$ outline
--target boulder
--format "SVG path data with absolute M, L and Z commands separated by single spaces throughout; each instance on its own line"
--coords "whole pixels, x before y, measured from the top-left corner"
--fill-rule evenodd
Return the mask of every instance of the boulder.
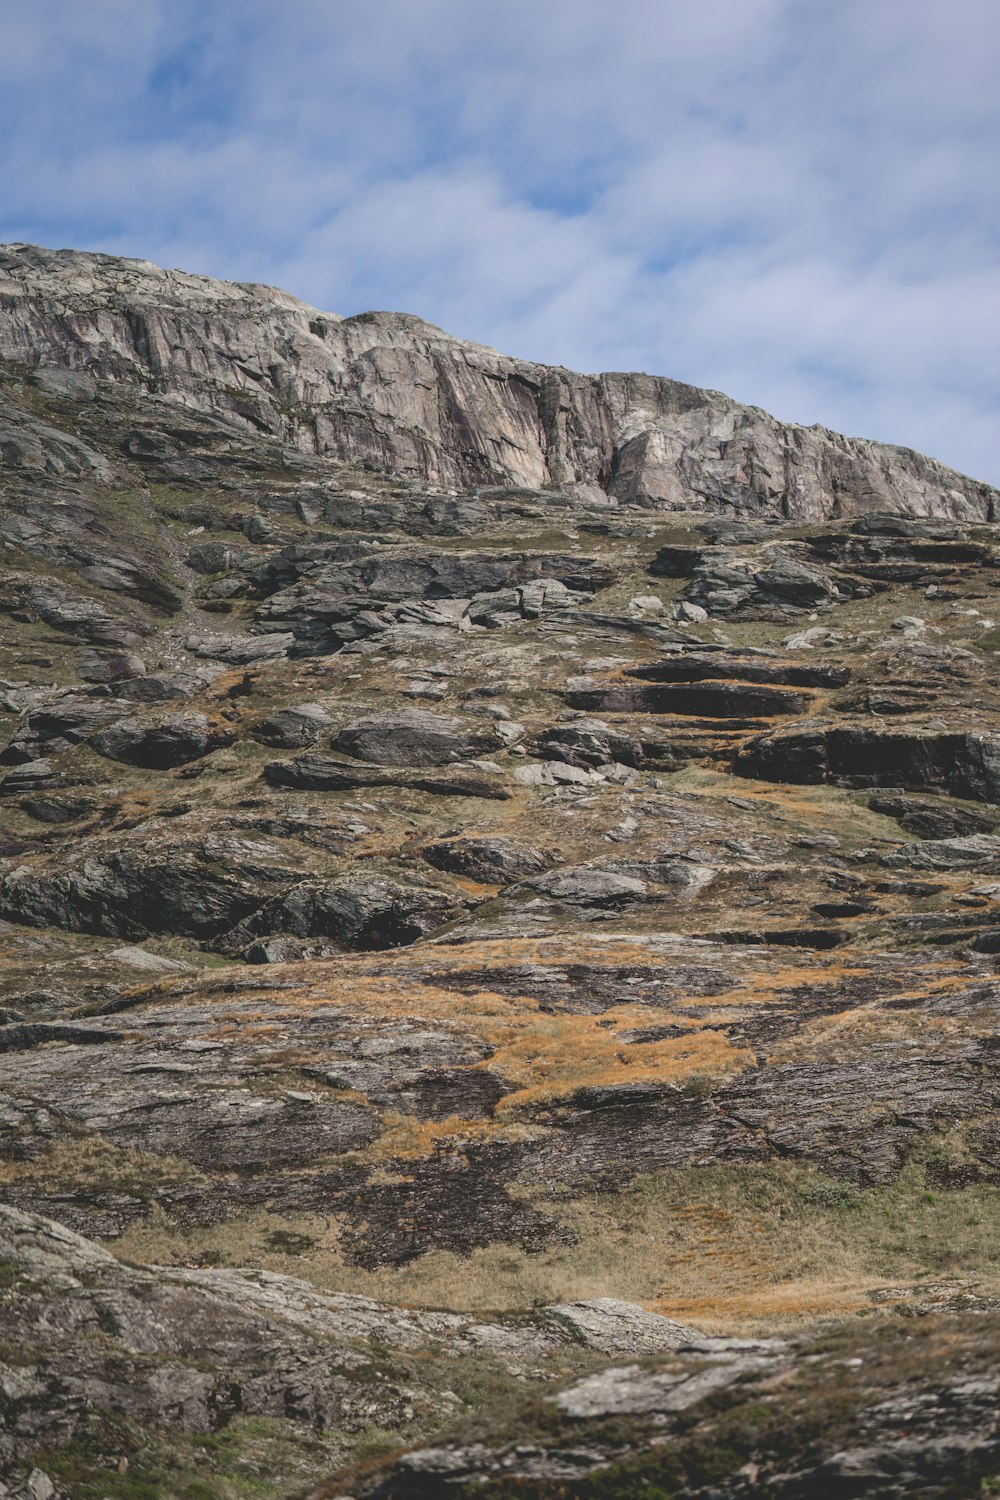
M 643 1356 L 666 1352 L 699 1343 L 704 1337 L 698 1330 L 619 1299 L 606 1297 L 555 1305 L 545 1309 L 547 1315 L 565 1323 L 591 1347 L 609 1355 Z
M 89 739 L 103 726 L 121 717 L 121 706 L 106 699 L 69 695 L 30 712 L 18 727 L 12 739 L 0 756 L 0 764 L 13 765 L 63 752 Z
M 134 652 L 85 649 L 80 652 L 78 667 L 81 678 L 85 681 L 102 684 L 144 677 L 147 669 L 143 659 Z
M 230 945 L 243 942 L 248 936 L 285 934 L 304 939 L 329 939 L 343 949 L 378 950 L 409 945 L 463 914 L 463 908 L 439 891 L 404 886 L 384 877 L 367 876 L 326 883 L 304 882 L 266 903 L 229 938 Z
M 438 766 L 478 758 L 502 748 L 503 741 L 496 732 L 452 717 L 437 715 L 420 709 L 407 709 L 396 712 L 369 716 L 343 727 L 332 739 L 332 748 L 342 754 L 377 765 L 400 767 Z
M 16 764 L 0 781 L 0 797 L 10 797 L 51 788 L 59 784 L 63 779 L 61 774 L 49 760 L 41 758 Z
M 421 852 L 424 859 L 437 869 L 485 884 L 504 885 L 543 871 L 547 863 L 546 857 L 538 850 L 520 841 L 500 836 L 466 836 L 444 839 L 426 845 Z
M 166 770 L 197 760 L 234 742 L 236 735 L 230 726 L 211 722 L 206 715 L 198 713 L 172 715 L 152 724 L 135 719 L 123 719 L 92 739 L 92 746 L 100 755 L 145 769 Z
M 97 804 L 86 798 L 48 795 L 27 796 L 21 803 L 21 810 L 37 821 L 54 825 L 72 822 L 97 810 Z M 0 796 L 4 795 L 4 782 L 0 786 Z
M 330 714 L 320 704 L 307 702 L 293 705 L 279 710 L 269 715 L 258 724 L 254 732 L 256 737 L 268 745 L 283 748 L 302 748 L 314 744 L 325 730 L 329 729 L 333 721 Z
M 567 724 L 561 724 L 545 730 L 527 745 L 531 753 L 546 761 L 561 761 L 569 765 L 585 768 L 605 766 L 617 763 L 630 766 L 638 766 L 642 759 L 642 747 L 639 741 L 621 730 L 615 729 L 599 718 L 580 717 Z M 575 700 L 578 695 L 570 695 Z
M 646 884 L 642 880 L 610 871 L 582 866 L 558 870 L 527 881 L 530 889 L 558 901 L 587 906 L 612 906 L 645 899 L 648 893 Z
M 116 689 L 118 697 L 133 702 L 158 704 L 189 697 L 205 687 L 210 675 L 198 675 L 192 672 L 162 671 L 118 683 Z

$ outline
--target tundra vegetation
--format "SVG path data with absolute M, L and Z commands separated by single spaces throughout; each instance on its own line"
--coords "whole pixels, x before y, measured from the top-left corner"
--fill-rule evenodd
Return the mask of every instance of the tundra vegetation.
M 580 376 L 505 357 L 396 313 L 336 319 L 278 293 L 99 256 L 8 246 L 0 254 L 0 1480 L 18 1500 L 333 1497 L 961 1496 L 996 1492 L 1000 1190 L 997 956 L 1000 952 L 1000 564 L 996 491 L 911 452 L 788 425 L 718 394 L 643 375 Z

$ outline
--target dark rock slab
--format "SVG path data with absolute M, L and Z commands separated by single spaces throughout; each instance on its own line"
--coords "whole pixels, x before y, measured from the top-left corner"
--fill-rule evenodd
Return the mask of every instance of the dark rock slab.
M 902 795 L 891 796 L 877 795 L 870 799 L 869 806 L 881 815 L 894 818 L 907 833 L 919 839 L 946 839 L 994 831 L 1000 822 L 1000 811 L 995 815 L 955 806 L 941 799 Z
M 851 667 L 839 664 L 811 664 L 761 651 L 732 652 L 725 649 L 710 652 L 688 651 L 629 668 L 625 675 L 645 681 L 671 683 L 698 682 L 713 679 L 803 687 L 820 687 L 837 688 L 845 685 L 851 677 Z
M 995 1050 L 988 1044 L 970 1042 L 950 1053 L 946 1049 L 924 1056 L 912 1049 L 885 1044 L 872 1056 L 814 1065 L 784 1064 L 752 1071 L 715 1096 L 723 1115 L 754 1131 L 770 1152 L 820 1161 L 825 1170 L 861 1181 L 880 1183 L 894 1180 L 930 1126 L 943 1126 L 970 1113 L 989 1112 L 996 1107 Z
M 526 747 L 532 755 L 545 760 L 555 760 L 582 768 L 593 768 L 617 763 L 633 767 L 640 765 L 644 757 L 644 747 L 641 741 L 617 727 L 613 727 L 598 718 L 580 718 L 570 723 L 552 726 L 527 742 Z
M 36 873 L 25 866 L 9 872 L 0 879 L 0 916 L 33 926 L 57 926 L 72 932 L 84 932 L 137 940 L 154 933 L 173 932 L 195 937 L 209 937 L 227 930 L 260 904 L 264 893 L 195 861 L 152 855 L 147 858 L 125 852 L 83 862 L 60 873 Z
M 486 884 L 507 884 L 542 871 L 547 863 L 546 857 L 538 850 L 520 841 L 500 836 L 474 834 L 440 840 L 425 846 L 421 851 L 422 857 L 437 869 Z
M 801 692 L 790 688 L 750 683 L 707 680 L 687 683 L 616 684 L 598 688 L 573 690 L 565 695 L 570 707 L 588 712 L 671 714 L 689 716 L 705 715 L 712 718 L 755 717 L 801 714 L 807 711 L 811 700 Z
M 110 721 L 121 718 L 121 706 L 106 700 L 74 695 L 66 697 L 29 713 L 19 726 L 13 738 L 0 755 L 0 764 L 14 765 L 60 753 L 87 740 Z
M 22 762 L 14 766 L 0 781 L 0 797 L 12 797 L 54 787 L 64 782 L 63 775 L 45 757 Z
M 356 877 L 325 884 L 303 882 L 281 896 L 267 902 L 227 940 L 230 944 L 243 942 L 250 936 L 284 933 L 300 938 L 327 938 L 344 949 L 377 950 L 408 945 L 465 914 L 465 909 L 439 891 L 403 886 L 391 880 L 372 876 Z
M 332 716 L 318 703 L 301 703 L 279 710 L 263 719 L 255 728 L 255 736 L 269 746 L 297 749 L 312 745 L 319 739 L 320 735 L 332 725 Z
M 231 727 L 211 722 L 205 714 L 173 714 L 157 723 L 148 724 L 136 719 L 123 719 L 92 738 L 92 746 L 100 755 L 145 769 L 166 770 L 197 760 L 234 742 L 236 735 Z
M 504 744 L 499 735 L 453 717 L 434 714 L 420 709 L 409 709 L 398 712 L 369 716 L 343 728 L 333 738 L 332 747 L 335 751 L 372 764 L 399 767 L 439 766 L 489 755 Z
M 897 787 L 918 791 L 933 787 L 968 800 L 995 802 L 1000 800 L 1000 737 L 979 731 L 884 730 L 878 725 L 820 726 L 763 734 L 739 748 L 733 760 L 735 774 L 767 781 L 806 784 L 830 782 L 855 787 Z
M 301 790 L 344 791 L 373 787 L 403 787 L 443 796 L 476 797 L 504 800 L 511 794 L 499 776 L 462 770 L 445 771 L 400 769 L 348 762 L 321 755 L 302 755 L 290 761 L 271 761 L 264 769 L 264 778 L 270 785 Z

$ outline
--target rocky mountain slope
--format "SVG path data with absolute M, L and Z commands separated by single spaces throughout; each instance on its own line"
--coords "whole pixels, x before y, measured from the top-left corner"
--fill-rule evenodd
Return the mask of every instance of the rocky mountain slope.
M 310 455 L 375 464 L 378 470 L 448 485 L 504 483 L 581 488 L 583 497 L 680 510 L 721 509 L 811 522 L 879 508 L 907 514 L 995 520 L 997 492 L 910 451 L 778 422 L 763 412 L 679 382 L 629 373 L 587 377 L 506 357 L 486 347 L 459 340 L 412 316 L 372 312 L 344 320 L 270 288 L 221 282 L 136 261 L 17 245 L 0 248 L 0 359 L 45 381 L 48 370 L 63 396 L 83 400 L 100 386 L 127 387 Z M 35 432 L 36 441 L 55 443 L 55 464 L 89 461 L 63 437 Z
M 645 376 L 576 376 L 503 357 L 396 314 L 337 319 L 277 293 L 95 256 L 8 246 L 0 255 L 0 1474 L 14 1494 L 92 1496 L 526 1494 L 803 1494 L 835 1473 L 842 1494 L 978 1494 L 996 1478 L 994 1316 L 1000 1282 L 996 955 L 1000 952 L 1000 556 L 994 491 L 909 452 L 782 424 L 720 396 Z M 831 1371 L 847 1371 L 848 1398 L 828 1409 Z

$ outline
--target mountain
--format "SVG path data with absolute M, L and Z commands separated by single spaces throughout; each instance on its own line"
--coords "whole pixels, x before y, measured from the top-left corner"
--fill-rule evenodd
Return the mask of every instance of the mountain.
M 625 504 L 816 521 L 879 509 L 910 515 L 989 521 L 996 517 L 997 491 L 910 451 L 779 421 L 722 395 L 661 378 L 632 374 L 584 376 L 502 356 L 483 346 L 459 340 L 416 318 L 394 313 L 367 313 L 347 319 L 318 311 L 271 287 L 223 282 L 113 257 L 13 246 L 0 248 L 0 357 L 10 367 L 39 372 L 66 370 L 106 387 L 134 389 L 311 455 L 363 464 L 442 485 L 499 484 L 582 486 L 585 497 L 598 491 Z
M 338 319 L 281 294 L 101 256 L 9 245 L 0 255 L 0 1481 L 22 1499 L 330 1495 L 957 1495 L 995 1488 L 1000 1151 L 997 1058 L 1000 933 L 1000 564 L 993 490 L 907 451 L 783 424 L 723 396 L 643 375 L 580 376 L 508 358 L 396 313 Z

